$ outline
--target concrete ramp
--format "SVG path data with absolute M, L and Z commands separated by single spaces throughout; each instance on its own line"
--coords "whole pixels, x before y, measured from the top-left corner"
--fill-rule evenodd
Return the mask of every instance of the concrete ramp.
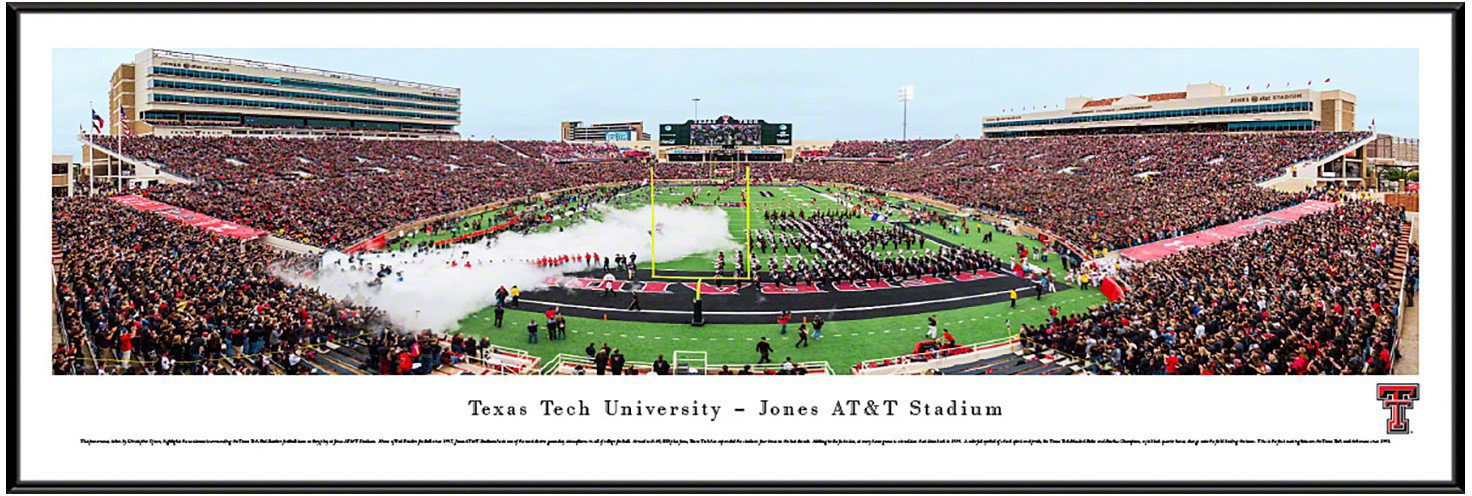
M 262 243 L 268 246 L 293 253 L 317 255 L 326 251 L 321 248 L 271 235 L 262 238 Z
M 1316 159 L 1302 161 L 1286 167 L 1283 175 L 1258 183 L 1258 186 L 1289 192 L 1297 192 L 1317 185 L 1319 181 L 1319 170 L 1324 164 L 1343 156 L 1367 144 L 1375 139 L 1376 135 L 1372 133 L 1366 138 L 1351 144 L 1337 151 Z

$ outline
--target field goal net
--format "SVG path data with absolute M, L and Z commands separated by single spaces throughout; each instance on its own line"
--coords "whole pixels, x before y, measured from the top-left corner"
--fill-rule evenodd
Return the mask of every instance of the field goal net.
M 703 281 L 754 281 L 751 259 L 751 168 L 747 166 L 743 168 L 714 166 L 708 179 L 676 179 L 660 178 L 658 174 L 659 166 L 649 168 L 650 260 L 651 279 L 668 280 Z M 666 269 L 661 274 L 657 259 L 660 235 L 673 235 L 678 233 L 663 233 L 657 215 L 656 205 L 704 205 L 708 203 L 735 214 L 744 228 L 737 237 L 742 246 L 742 251 L 747 259 L 741 261 L 742 271 L 728 270 L 727 275 L 715 276 L 713 267 L 706 267 L 701 275 L 692 275 L 689 270 Z M 725 194 L 716 194 L 724 189 Z M 729 194 L 739 191 L 738 195 Z

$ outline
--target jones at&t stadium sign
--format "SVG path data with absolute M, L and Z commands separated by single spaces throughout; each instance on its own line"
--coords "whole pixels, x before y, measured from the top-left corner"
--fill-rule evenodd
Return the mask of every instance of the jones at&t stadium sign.
M 1296 92 L 1294 93 L 1288 93 L 1268 95 L 1255 95 L 1235 97 L 1228 101 L 1230 103 L 1246 103 L 1273 102 L 1308 99 L 1308 92 Z

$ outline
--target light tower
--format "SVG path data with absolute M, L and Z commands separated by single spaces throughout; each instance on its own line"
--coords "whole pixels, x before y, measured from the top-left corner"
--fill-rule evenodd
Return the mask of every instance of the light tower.
M 914 85 L 907 85 L 900 88 L 898 98 L 902 103 L 903 108 L 902 127 L 902 140 L 907 142 L 907 110 L 908 102 L 914 99 Z
M 698 105 L 701 99 L 697 97 L 691 99 L 694 105 L 695 120 L 698 120 L 699 116 L 698 109 Z

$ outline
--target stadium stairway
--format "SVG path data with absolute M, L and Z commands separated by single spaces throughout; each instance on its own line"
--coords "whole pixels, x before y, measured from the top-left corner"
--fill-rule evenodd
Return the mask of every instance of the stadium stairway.
M 1035 368 L 1022 373 L 1021 375 L 1071 375 L 1076 372 L 1070 365 L 1072 361 L 1068 359 L 1046 363 L 1044 366 Z
M 76 343 L 70 344 L 76 346 L 81 354 L 80 359 L 75 362 L 78 373 L 82 375 L 96 375 L 98 368 L 98 363 L 99 354 L 90 338 L 84 338 L 90 342 Z M 60 303 L 59 292 L 53 290 L 53 300 L 54 304 L 51 313 L 53 332 L 52 346 L 66 342 L 66 333 Z M 57 288 L 56 266 L 60 265 L 61 257 L 61 251 L 57 242 L 53 238 L 53 264 L 51 273 L 53 284 L 53 288 Z
M 311 368 L 314 374 L 343 375 L 375 375 L 379 373 L 367 366 L 369 354 L 361 337 L 337 342 L 327 342 L 315 348 L 317 352 L 314 357 L 303 360 L 303 364 Z M 488 367 L 467 361 L 462 361 L 454 365 L 440 365 L 429 375 L 488 375 L 496 373 Z
M 73 362 L 75 366 L 80 374 L 90 375 L 95 374 L 94 361 L 89 346 L 79 346 L 79 351 L 87 358 Z M 59 311 L 52 310 L 51 314 L 52 334 L 52 344 L 53 348 L 67 341 L 60 323 Z
M 491 140 L 499 146 L 506 149 L 519 156 L 525 158 L 530 159 L 533 158 L 529 156 L 517 149 L 505 144 L 498 140 Z
M 1402 223 L 1400 238 L 1398 240 L 1397 249 L 1391 270 L 1391 287 L 1392 291 L 1397 292 L 1401 291 L 1406 282 L 1406 275 L 1411 242 L 1412 228 L 1410 222 Z
M 1016 354 L 1007 354 L 989 358 L 984 358 L 971 362 L 951 366 L 938 370 L 943 375 L 974 375 L 978 374 L 982 371 L 1016 358 Z
M 938 371 L 943 375 L 1072 375 L 1080 372 L 1077 362 L 1069 358 L 1058 359 L 1051 355 L 1025 355 L 1012 353 L 947 367 Z
M 313 358 L 305 360 L 325 373 L 333 375 L 370 375 L 374 374 L 367 366 L 367 353 L 355 348 L 350 344 L 328 342 L 316 348 L 317 354 Z
M 922 158 L 929 156 L 935 152 L 955 143 L 963 138 L 956 136 L 952 138 L 952 139 L 921 155 Z

